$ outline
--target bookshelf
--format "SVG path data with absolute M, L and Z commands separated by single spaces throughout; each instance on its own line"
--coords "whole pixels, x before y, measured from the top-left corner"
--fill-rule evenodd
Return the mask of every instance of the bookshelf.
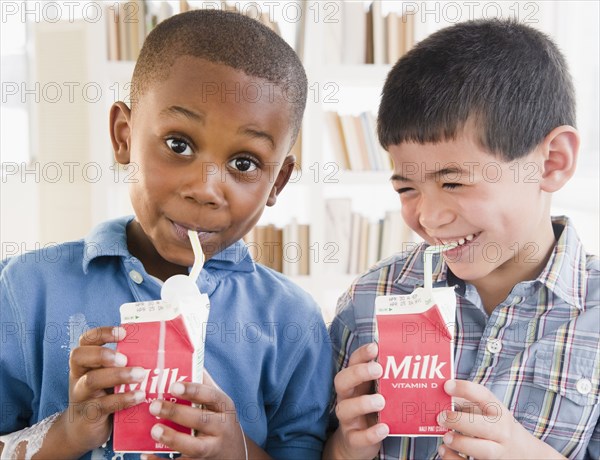
M 367 111 L 376 113 L 381 88 L 391 65 L 381 60 L 381 50 L 372 52 L 373 64 L 366 64 L 360 57 L 348 55 L 353 45 L 342 45 L 341 34 L 344 20 L 349 20 L 349 14 L 360 15 L 357 23 L 365 20 L 369 2 L 329 2 L 307 1 L 303 7 L 308 19 L 304 22 L 303 59 L 309 81 L 309 94 L 302 131 L 302 171 L 294 176 L 274 207 L 266 209 L 259 222 L 260 226 L 274 225 L 282 230 L 293 221 L 299 224 L 310 224 L 308 247 L 303 251 L 309 258 L 307 275 L 293 267 L 291 279 L 311 293 L 321 307 L 326 321 L 332 318 L 337 299 L 364 267 L 349 270 L 342 267 L 345 263 L 331 248 L 339 239 L 329 226 L 328 209 L 332 202 L 340 202 L 372 223 L 392 212 L 399 213 L 400 203 L 388 182 L 391 171 L 347 170 L 341 168 L 326 129 L 326 118 L 330 112 L 355 116 Z M 87 22 L 78 28 L 86 71 L 81 74 L 82 81 L 92 81 L 102 89 L 102 98 L 88 105 L 87 117 L 81 117 L 87 136 L 87 161 L 97 164 L 102 172 L 101 180 L 85 184 L 90 205 L 78 236 L 87 233 L 84 229 L 110 218 L 132 213 L 128 192 L 128 181 L 132 172 L 114 165 L 108 135 L 108 111 L 113 101 L 126 99 L 134 61 L 109 59 L 109 28 L 106 21 L 110 16 L 105 14 L 102 21 Z M 419 41 L 431 32 L 450 24 L 430 16 L 431 21 L 415 21 L 412 25 L 413 42 Z M 378 253 L 378 258 L 389 255 L 402 247 L 402 243 L 413 239 L 395 220 L 393 233 L 403 235 L 396 245 Z M 282 28 L 282 35 L 289 42 L 294 40 L 295 32 L 288 33 Z M 172 12 L 178 13 L 177 2 L 170 1 Z M 190 7 L 199 8 L 202 2 L 189 2 Z M 403 2 L 381 2 L 382 7 Z M 327 22 L 326 17 L 340 21 Z M 79 43 L 77 39 L 70 39 L 73 44 Z M 166 8 L 161 7 L 161 14 L 165 14 Z M 89 126 L 104 127 L 90 130 Z M 366 39 L 362 32 L 356 35 Z M 346 12 L 345 5 L 351 5 Z

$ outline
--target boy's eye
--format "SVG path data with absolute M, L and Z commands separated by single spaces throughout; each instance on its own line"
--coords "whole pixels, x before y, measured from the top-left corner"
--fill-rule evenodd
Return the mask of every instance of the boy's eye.
M 407 188 L 401 188 L 396 190 L 399 195 L 410 191 L 414 189 L 410 188 L 406 187 Z
M 188 156 L 192 154 L 191 148 L 190 148 L 188 143 L 184 140 L 175 138 L 166 139 L 166 143 L 173 152 L 181 155 Z
M 462 184 L 456 183 L 444 183 L 443 186 L 443 188 L 448 190 L 452 190 L 461 186 L 462 186 Z
M 257 170 L 257 165 L 255 161 L 249 158 L 242 157 L 238 157 L 230 161 L 229 164 L 230 166 L 238 171 L 243 172 L 251 172 Z

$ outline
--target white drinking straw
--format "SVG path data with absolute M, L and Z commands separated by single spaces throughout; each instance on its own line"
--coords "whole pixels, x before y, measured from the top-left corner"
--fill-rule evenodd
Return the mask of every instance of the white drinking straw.
M 197 232 L 193 230 L 188 230 L 188 236 L 190 240 L 195 258 L 193 266 L 191 271 L 189 277 L 195 281 L 196 281 L 202 269 L 205 260 L 200 241 Z
M 424 288 L 426 292 L 431 293 L 432 291 L 432 262 L 433 254 L 446 251 L 456 247 L 459 244 L 455 243 L 443 245 L 429 246 L 424 252 Z

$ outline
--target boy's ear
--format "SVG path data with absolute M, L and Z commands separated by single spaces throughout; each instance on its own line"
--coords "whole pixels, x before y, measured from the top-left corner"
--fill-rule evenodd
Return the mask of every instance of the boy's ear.
M 579 135 L 576 129 L 568 125 L 564 125 L 556 128 L 547 135 L 542 144 L 544 157 L 541 181 L 541 189 L 547 192 L 554 192 L 562 188 L 569 179 L 573 176 L 576 166 L 580 140 Z
M 296 161 L 294 155 L 288 155 L 285 159 L 273 186 L 270 192 L 266 205 L 271 206 L 275 205 L 277 197 L 282 190 L 288 182 L 290 178 L 294 168 Z
M 129 164 L 130 160 L 131 128 L 131 110 L 125 103 L 118 101 L 111 106 L 110 113 L 110 133 L 115 159 L 119 163 L 124 165 Z

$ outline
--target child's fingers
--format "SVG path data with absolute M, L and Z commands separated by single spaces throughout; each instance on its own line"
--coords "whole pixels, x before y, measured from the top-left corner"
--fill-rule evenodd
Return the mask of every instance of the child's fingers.
M 378 363 L 372 361 L 370 362 L 356 364 L 343 369 L 335 375 L 334 382 L 335 389 L 338 401 L 352 397 L 357 396 L 357 387 L 365 383 L 370 382 L 378 378 L 383 374 L 383 367 Z M 364 393 L 368 392 L 369 386 L 364 387 Z
M 233 420 L 237 420 L 237 414 L 234 409 L 229 413 L 215 412 L 202 408 L 195 407 L 164 401 L 156 400 L 152 402 L 149 408 L 150 413 L 157 417 L 170 420 L 180 425 L 197 430 L 202 435 L 216 436 L 223 432 L 223 424 L 228 421 L 227 417 L 231 416 Z
M 357 417 L 380 411 L 382 410 L 386 402 L 381 394 L 370 394 L 368 395 L 364 395 L 340 401 L 336 404 L 336 415 L 341 424 L 349 423 Z
M 478 406 L 482 414 L 494 417 L 502 415 L 501 414 L 499 409 L 503 406 L 492 392 L 483 385 L 464 380 L 448 380 L 444 385 L 444 389 L 447 394 L 455 397 L 462 398 L 467 401 Z
M 367 429 L 361 430 L 351 430 L 346 433 L 349 446 L 353 449 L 362 449 L 370 447 L 377 444 L 387 437 L 389 433 L 389 427 L 385 424 L 381 423 L 373 426 Z
M 477 414 L 482 414 L 481 410 L 478 404 L 476 404 L 463 398 L 454 397 L 453 400 L 454 406 L 454 410 L 458 412 L 472 413 Z
M 71 352 L 69 365 L 72 377 L 79 378 L 91 369 L 115 367 L 123 367 L 127 364 L 127 360 L 126 356 L 122 354 L 105 347 L 99 346 L 85 346 L 76 348 Z
M 207 436 L 193 437 L 188 434 L 184 434 L 162 424 L 155 424 L 151 430 L 151 436 L 156 441 L 164 444 L 174 450 L 182 453 L 190 457 L 194 457 L 205 458 L 217 453 L 217 439 L 211 436 Z
M 140 367 L 132 368 L 102 368 L 89 371 L 76 381 L 72 390 L 74 400 L 85 400 L 99 391 L 111 388 L 123 384 L 133 384 L 141 382 L 145 377 L 147 371 Z
M 351 355 L 348 363 L 348 367 L 361 363 L 366 363 L 376 358 L 378 353 L 378 347 L 376 343 L 370 343 L 360 347 L 354 351 Z
M 491 418 L 487 416 L 471 413 L 448 411 L 442 411 L 438 416 L 438 422 L 441 426 L 458 431 L 468 436 L 492 440 L 497 440 L 498 436 L 502 434 L 502 430 L 498 429 L 499 418 Z
M 203 405 L 209 410 L 216 412 L 223 412 L 234 407 L 233 403 L 229 397 L 218 387 L 207 384 L 202 384 L 187 382 L 177 382 L 169 388 L 171 394 L 194 403 Z
M 86 400 L 85 402 L 76 403 L 72 403 L 71 408 L 77 410 L 84 418 L 93 423 L 97 423 L 99 418 L 136 405 L 146 400 L 146 394 L 142 391 L 135 391 L 124 393 L 106 395 L 98 398 Z
M 438 455 L 439 453 L 441 459 L 444 460 L 464 460 L 465 457 L 463 457 L 457 452 L 453 450 L 448 446 L 444 445 L 440 445 L 438 448 Z
M 86 331 L 79 337 L 79 346 L 97 345 L 101 346 L 108 343 L 114 343 L 124 339 L 126 334 L 124 327 L 113 327 L 108 326 L 104 327 L 100 327 L 92 329 Z
M 443 438 L 444 444 L 449 448 L 445 449 L 454 451 L 456 458 L 449 455 L 442 457 L 445 459 L 462 458 L 455 453 L 460 452 L 469 456 L 477 458 L 499 458 L 501 453 L 499 448 L 500 446 L 496 442 L 485 439 L 474 438 L 455 432 L 447 432 Z

